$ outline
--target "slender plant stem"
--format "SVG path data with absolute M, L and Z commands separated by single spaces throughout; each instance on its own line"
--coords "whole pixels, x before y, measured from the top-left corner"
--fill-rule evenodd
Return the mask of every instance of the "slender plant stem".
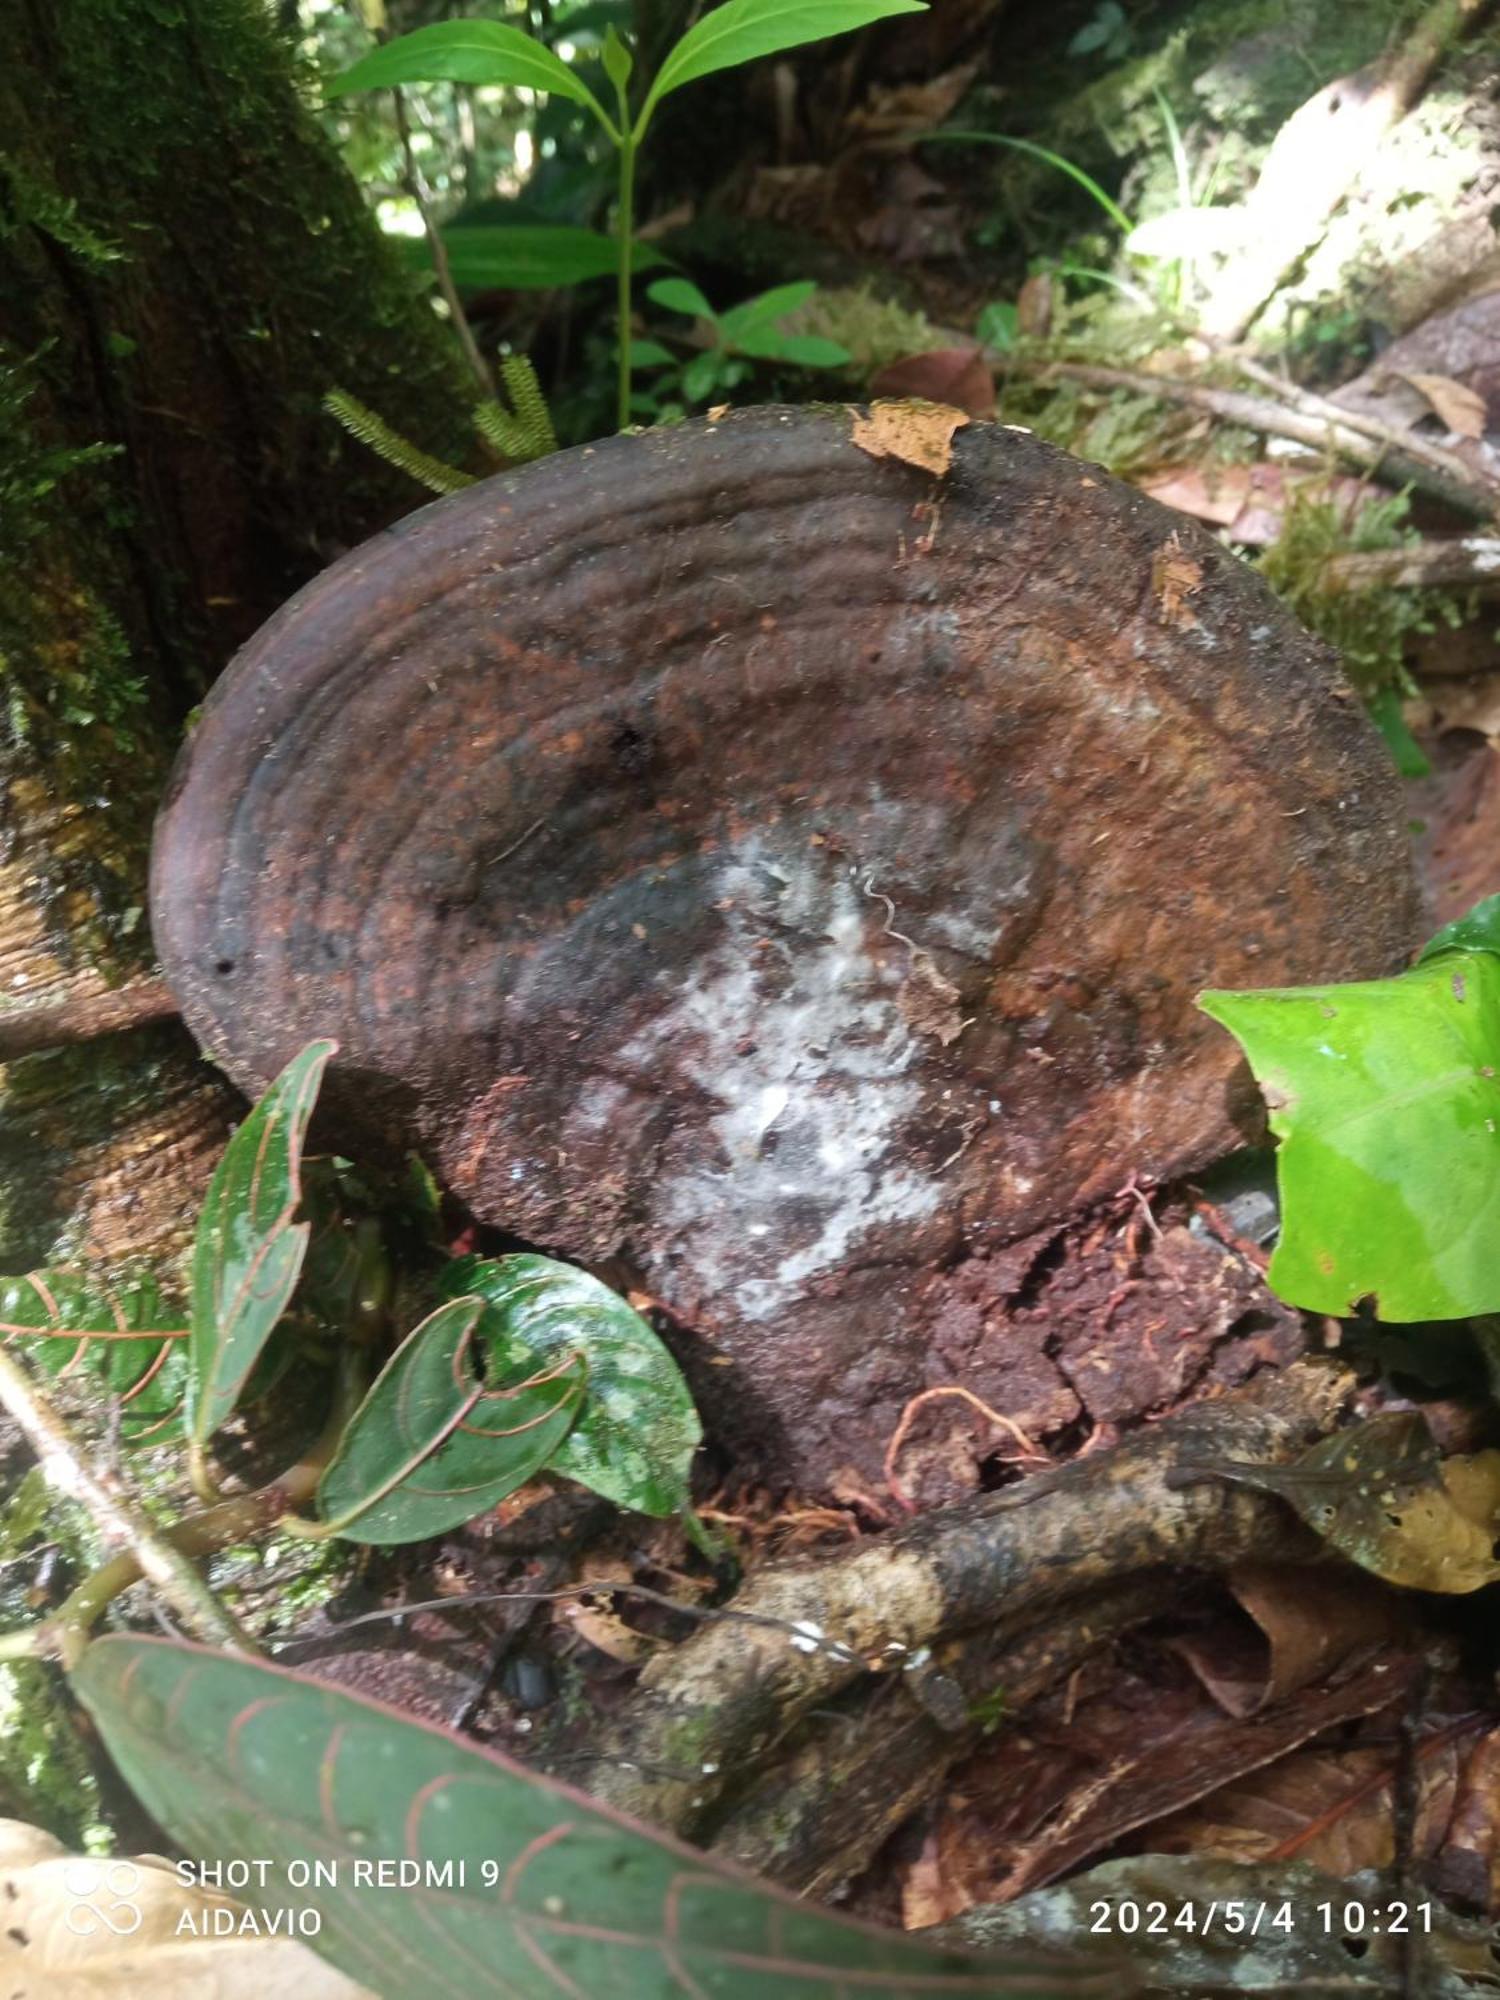
M 209 1643 L 252 1655 L 259 1650 L 193 1569 L 185 1554 L 155 1528 L 127 1497 L 113 1473 L 94 1471 L 57 1413 L 41 1398 L 27 1373 L 9 1354 L 0 1348 L 0 1398 L 37 1453 L 47 1483 L 85 1506 L 105 1540 L 121 1545 L 136 1574 L 149 1580 L 189 1631 Z
M 493 400 L 496 394 L 495 384 L 462 306 L 441 232 L 428 203 L 421 174 L 417 164 L 403 92 L 399 88 L 392 91 L 398 130 L 403 151 L 406 184 L 419 213 L 432 257 L 439 289 L 448 308 L 455 331 L 466 360 L 484 396 Z
M 635 167 L 638 135 L 630 129 L 622 93 L 619 157 L 619 196 L 617 222 L 618 252 L 618 389 L 617 428 L 624 431 L 631 422 L 632 369 L 631 364 L 631 295 Z
M 170 1560 L 181 1567 L 205 1595 L 209 1594 L 190 1567 L 190 1560 L 214 1554 L 242 1543 L 274 1527 L 288 1509 L 308 1503 L 364 1389 L 368 1373 L 361 1348 L 353 1342 L 341 1352 L 339 1377 L 330 1414 L 318 1439 L 295 1465 L 266 1487 L 225 1500 L 172 1526 L 160 1539 Z M 68 1663 L 80 1653 L 90 1630 L 112 1601 L 147 1573 L 136 1542 L 83 1580 L 49 1619 L 23 1630 L 0 1634 L 0 1658 L 59 1656 Z M 243 1634 L 241 1649 L 258 1650 Z

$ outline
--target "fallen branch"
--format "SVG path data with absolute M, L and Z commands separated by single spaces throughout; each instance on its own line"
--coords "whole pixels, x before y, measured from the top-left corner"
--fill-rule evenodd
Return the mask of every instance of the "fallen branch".
M 964 1707 L 958 1719 L 933 1713 L 912 1675 L 871 1683 L 862 1701 L 811 1736 L 713 1830 L 708 1847 L 801 1894 L 822 1898 L 865 1867 L 894 1830 L 940 1791 L 953 1765 L 971 1753 L 993 1722 L 983 1715 L 985 1700 L 994 1699 L 1007 1723 L 1107 1642 L 1181 1598 L 1181 1576 L 1160 1571 L 1060 1608 L 1015 1640 L 999 1644 L 992 1634 L 963 1641 L 942 1656 L 937 1670 Z
M 1408 440 L 1398 446 L 1370 436 L 1364 419 L 1356 424 L 1346 412 L 1336 420 L 1241 391 L 1145 373 L 1063 361 L 1013 364 L 1017 369 L 1106 390 L 1121 389 L 1196 408 L 1241 427 L 1303 444 L 1311 449 L 1333 453 L 1395 485 L 1416 487 L 1449 507 L 1485 520 L 1500 515 L 1500 489 L 1476 480 L 1470 470 L 1452 455 L 1450 466 L 1438 467 L 1431 446 L 1414 456 Z
M 1351 591 L 1429 586 L 1472 587 L 1488 593 L 1500 592 L 1500 538 L 1479 536 L 1421 542 L 1404 548 L 1346 553 L 1329 558 L 1322 573 L 1327 587 Z
M 1179 1463 L 1226 1455 L 1262 1464 L 1287 1459 L 1328 1428 L 1351 1391 L 1352 1375 L 1328 1362 L 1308 1362 L 1256 1381 L 1244 1391 L 1186 1410 L 1116 1447 L 1035 1476 L 1014 1488 L 920 1517 L 827 1562 L 768 1567 L 732 1607 L 756 1623 L 714 1623 L 646 1667 L 634 1696 L 614 1718 L 586 1784 L 596 1797 L 692 1836 L 710 1820 L 720 1797 L 801 1719 L 865 1674 L 903 1668 L 921 1649 L 986 1626 L 1011 1634 L 1066 1600 L 1174 1565 L 1218 1570 L 1252 1557 L 1312 1558 L 1320 1549 L 1281 1502 L 1239 1486 L 1172 1488 L 1167 1477 Z

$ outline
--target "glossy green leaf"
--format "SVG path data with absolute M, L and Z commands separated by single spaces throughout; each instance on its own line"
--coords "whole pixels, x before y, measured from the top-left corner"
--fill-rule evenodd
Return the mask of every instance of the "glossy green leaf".
M 714 310 L 699 288 L 686 279 L 668 278 L 652 283 L 647 290 L 647 296 L 653 302 L 667 309 L 691 317 L 716 321 Z
M 444 1274 L 443 1289 L 452 1295 L 471 1294 L 487 1302 L 483 1333 L 498 1366 L 513 1373 L 552 1363 L 568 1354 L 582 1354 L 587 1364 L 587 1392 L 576 1424 L 552 1460 L 552 1468 L 618 1504 L 654 1516 L 667 1516 L 686 1504 L 691 1461 L 703 1433 L 691 1395 L 669 1351 L 638 1312 L 601 1282 L 573 1266 L 525 1253 L 488 1261 L 473 1257 L 457 1258 Z
M 463 290 L 498 288 L 525 290 L 568 286 L 617 273 L 620 252 L 617 239 L 583 228 L 547 225 L 499 225 L 477 224 L 452 225 L 442 233 L 453 280 Z M 639 243 L 633 247 L 633 268 L 648 269 L 660 266 L 664 258 Z M 413 257 L 425 263 L 430 256 L 424 241 L 412 245 Z
M 302 1148 L 324 1071 L 338 1044 L 324 1039 L 308 1044 L 279 1076 L 235 1133 L 212 1179 L 196 1234 L 193 1263 L 190 1353 L 190 1435 L 201 1446 L 230 1414 L 250 1373 L 286 1307 L 301 1269 L 309 1234 L 307 1223 L 293 1221 L 300 1197 Z
M 128 1444 L 152 1444 L 179 1434 L 188 1375 L 188 1322 L 186 1312 L 165 1303 L 153 1276 L 107 1285 L 90 1274 L 65 1270 L 45 1270 L 14 1278 L 0 1278 L 0 1343 L 21 1346 L 28 1357 L 54 1378 L 89 1374 L 105 1392 L 119 1399 L 120 1436 Z
M 508 1342 L 479 1329 L 487 1307 L 478 1297 L 461 1297 L 441 1307 L 415 1328 L 391 1358 L 351 1420 L 318 1486 L 318 1506 L 325 1525 L 355 1542 L 400 1544 L 440 1533 L 486 1513 L 554 1458 L 578 1412 L 586 1371 L 578 1352 L 556 1351 L 540 1363 L 524 1361 L 520 1373 L 508 1366 Z M 484 1376 L 479 1371 L 476 1344 L 483 1349 Z
M 983 1958 L 833 1917 L 500 1756 L 338 1688 L 263 1664 L 163 1639 L 114 1635 L 89 1645 L 72 1677 L 112 1756 L 153 1818 L 195 1862 L 249 1859 L 270 1865 L 252 1900 L 263 1907 L 319 1910 L 318 1951 L 387 2000 L 558 2000 L 562 1994 L 606 2000 L 992 2000 L 1128 2000 L 1134 1985 L 1121 1966 L 1078 1967 L 1063 1955 L 1018 1948 Z M 376 1886 L 378 1863 L 417 1863 L 406 1886 Z M 303 1872 L 335 1877 L 302 1886 Z
M 1380 1319 L 1401 1322 L 1475 1315 L 1500 1308 L 1497 1220 L 1500 1215 L 1500 960 L 1489 952 L 1444 952 L 1394 979 L 1324 987 L 1202 994 L 1198 1004 L 1239 1038 L 1265 1097 L 1276 1136 L 1283 1230 L 1269 1268 L 1270 1283 L 1282 1298 L 1314 1311 L 1341 1316 L 1368 1298 Z
M 509 85 L 564 97 L 591 110 L 606 128 L 614 129 L 588 87 L 557 54 L 519 29 L 489 20 L 473 19 L 434 23 L 380 45 L 331 81 L 326 92 L 330 99 L 361 91 L 437 81 L 459 82 L 479 86 Z
M 651 89 L 641 127 L 654 104 L 666 95 L 703 76 L 790 49 L 862 28 L 881 19 L 926 10 L 926 0 L 728 0 L 692 25 L 666 56 Z
M 1284 1498 L 1316 1533 L 1352 1562 L 1399 1586 L 1446 1593 L 1468 1593 L 1500 1580 L 1495 1551 L 1500 1525 L 1500 1451 L 1443 1460 L 1419 1412 L 1387 1413 L 1318 1441 L 1292 1465 L 1269 1466 L 1226 1463 L 1195 1468 Z
M 1487 951 L 1500 954 L 1500 895 L 1493 895 L 1480 901 L 1463 915 L 1442 927 L 1429 941 L 1420 953 L 1417 963 L 1422 964 L 1447 951 L 1456 950 Z

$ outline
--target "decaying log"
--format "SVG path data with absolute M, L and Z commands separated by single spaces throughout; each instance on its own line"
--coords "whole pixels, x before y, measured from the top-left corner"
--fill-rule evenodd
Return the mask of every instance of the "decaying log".
M 1348 1370 L 1323 1362 L 1304 1362 L 1218 1401 L 1200 1403 L 1115 1447 L 970 1503 L 935 1511 L 822 1564 L 784 1564 L 760 1572 L 734 1602 L 735 1620 L 709 1625 L 646 1667 L 636 1692 L 591 1746 L 598 1760 L 582 1782 L 611 1803 L 692 1837 L 712 1821 L 720 1796 L 742 1783 L 795 1722 L 870 1671 L 901 1672 L 914 1653 L 978 1628 L 1020 1635 L 1060 1604 L 1075 1604 L 1171 1565 L 1218 1570 L 1265 1557 L 1317 1559 L 1321 1547 L 1280 1500 L 1222 1480 L 1173 1485 L 1176 1468 L 1205 1461 L 1267 1463 L 1292 1457 L 1335 1419 L 1353 1387 Z
M 625 1268 L 693 1334 L 683 1351 L 712 1424 L 814 1487 L 849 1463 L 872 1476 L 906 1399 L 926 1384 L 918 1280 L 1112 1194 L 1135 1175 L 1172 1176 L 1233 1144 L 1234 1045 L 1193 1008 L 1198 987 L 1371 976 L 1394 968 L 1413 938 L 1414 910 L 1399 799 L 1385 756 L 1332 663 L 1253 575 L 1179 517 L 1026 434 L 979 423 L 958 430 L 945 476 L 876 452 L 881 428 L 849 412 L 760 410 L 567 452 L 434 505 L 347 557 L 290 603 L 240 656 L 207 704 L 163 811 L 153 861 L 154 936 L 190 1026 L 239 1083 L 254 1091 L 315 1034 L 341 1040 L 327 1102 L 341 1130 L 415 1146 L 481 1217 L 562 1254 Z M 922 408 L 884 406 L 894 453 Z

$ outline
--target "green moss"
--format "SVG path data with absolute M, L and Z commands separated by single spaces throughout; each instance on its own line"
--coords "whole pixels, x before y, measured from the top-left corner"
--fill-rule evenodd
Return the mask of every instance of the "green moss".
M 1262 575 L 1303 624 L 1336 647 L 1353 684 L 1370 700 L 1386 693 L 1415 693 L 1404 663 L 1409 642 L 1415 636 L 1461 625 L 1470 611 L 1469 594 L 1451 589 L 1341 588 L 1329 573 L 1332 560 L 1341 554 L 1396 550 L 1419 543 L 1421 536 L 1408 525 L 1409 503 L 1406 494 L 1367 498 L 1352 515 L 1346 502 L 1315 492 L 1296 492 L 1287 506 L 1280 536 L 1264 553 L 1259 564 Z

